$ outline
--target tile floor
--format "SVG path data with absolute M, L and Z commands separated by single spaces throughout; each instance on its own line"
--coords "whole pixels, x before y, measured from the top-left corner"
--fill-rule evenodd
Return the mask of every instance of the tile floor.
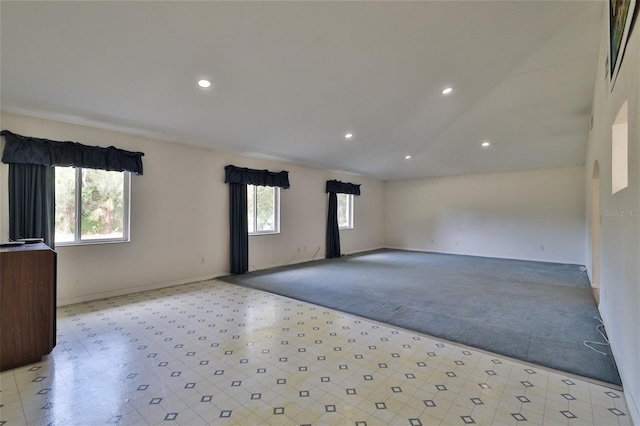
M 622 392 L 535 367 L 303 302 L 216 281 L 210 281 L 58 308 L 58 343 L 53 352 L 41 362 L 0 373 L 0 425 L 166 425 L 338 424 L 353 425 L 519 424 L 572 425 L 631 425 Z

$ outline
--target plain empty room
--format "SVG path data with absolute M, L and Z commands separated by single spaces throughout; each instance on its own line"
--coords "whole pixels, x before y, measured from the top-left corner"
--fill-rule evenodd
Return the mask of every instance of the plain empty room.
M 442 424 L 640 424 L 640 39 L 637 2 L 93 2 L 1 1 L 0 162 L 0 425 L 291 424 L 421 425 Z M 539 344 L 553 340 L 567 346 L 560 352 Z M 19 360 L 23 345 L 38 351 Z M 575 338 L 579 326 L 593 335 Z M 540 327 L 536 314 L 551 321 Z M 588 351 L 583 359 L 569 350 Z

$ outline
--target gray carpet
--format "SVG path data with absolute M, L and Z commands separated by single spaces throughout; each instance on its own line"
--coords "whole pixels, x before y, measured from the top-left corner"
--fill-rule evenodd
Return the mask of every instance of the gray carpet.
M 377 250 L 361 254 L 224 277 L 224 281 L 270 292 L 350 313 L 537 364 L 620 386 L 621 381 L 609 347 L 596 346 L 609 355 L 604 356 L 586 347 L 583 340 L 602 342 L 603 338 L 596 330 L 599 315 L 586 274 L 575 265 L 393 250 Z

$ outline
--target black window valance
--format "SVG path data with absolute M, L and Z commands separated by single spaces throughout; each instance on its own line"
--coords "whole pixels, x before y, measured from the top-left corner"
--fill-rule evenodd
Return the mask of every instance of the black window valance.
M 290 188 L 288 176 L 288 171 L 274 172 L 266 170 L 261 170 L 237 167 L 232 165 L 227 165 L 225 168 L 225 183 L 231 183 L 246 184 L 264 186 L 280 187 L 284 189 Z
M 337 193 L 352 194 L 357 196 L 361 195 L 360 190 L 360 184 L 345 183 L 337 180 L 330 180 L 326 182 L 326 193 Z
M 107 148 L 85 145 L 75 142 L 63 142 L 18 135 L 4 129 L 0 134 L 5 137 L 6 143 L 2 159 L 3 163 L 32 164 L 36 165 L 53 166 L 78 167 L 114 171 L 128 171 L 139 175 L 143 174 L 142 157 L 145 153 L 126 151 L 112 146 Z

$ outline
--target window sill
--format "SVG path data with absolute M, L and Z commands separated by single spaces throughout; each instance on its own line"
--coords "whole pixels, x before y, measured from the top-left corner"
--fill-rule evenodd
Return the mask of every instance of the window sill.
M 264 231 L 266 232 L 261 232 L 251 233 L 247 234 L 251 237 L 252 236 L 273 235 L 276 235 L 281 233 L 278 231 Z
M 55 248 L 62 247 L 86 246 L 89 245 L 103 245 L 114 244 L 129 243 L 131 240 L 83 240 L 85 241 L 73 242 L 55 242 Z

